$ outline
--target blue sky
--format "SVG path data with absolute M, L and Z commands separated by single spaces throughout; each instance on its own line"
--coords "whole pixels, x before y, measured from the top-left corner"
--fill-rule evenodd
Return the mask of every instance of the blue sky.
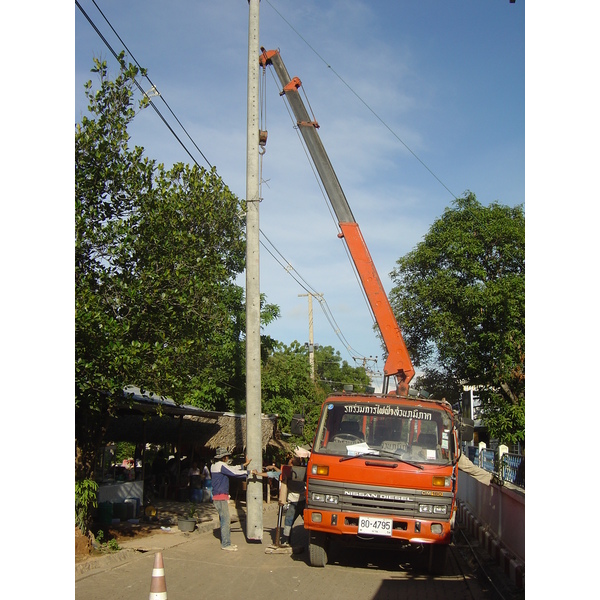
M 455 197 L 470 189 L 484 205 L 496 200 L 511 206 L 525 202 L 525 19 L 523 2 L 467 0 L 391 1 L 342 0 L 263 0 L 260 4 L 260 44 L 268 49 L 278 48 L 291 76 L 299 76 L 319 126 L 319 133 L 388 292 L 392 286 L 389 274 L 398 258 L 412 250 Z M 116 1 L 96 0 L 97 4 L 209 162 L 239 198 L 245 196 L 246 168 L 246 111 L 248 48 L 248 4 L 246 0 L 160 2 L 151 0 Z M 266 71 L 266 127 L 269 137 L 262 164 L 260 225 L 265 245 L 285 258 L 313 292 L 322 293 L 336 325 L 332 326 L 318 303 L 314 303 L 314 342 L 333 346 L 351 364 L 354 357 L 380 357 L 367 363 L 376 371 L 383 369 L 382 351 L 372 329 L 373 322 L 334 223 L 279 92 L 273 72 Z M 282 310 L 281 318 L 265 332 L 286 343 L 308 341 L 308 304 L 303 287 L 261 246 L 261 291 Z M 89 79 L 93 56 L 105 57 L 114 73 L 117 62 L 81 12 L 75 7 L 75 121 L 79 121 L 84 110 L 83 82 Z M 131 143 L 145 147 L 146 155 L 168 165 L 192 160 L 151 108 L 135 118 Z M 78 1 L 117 53 L 123 47 L 91 0 Z M 208 166 L 160 99 L 153 100 L 201 166 Z

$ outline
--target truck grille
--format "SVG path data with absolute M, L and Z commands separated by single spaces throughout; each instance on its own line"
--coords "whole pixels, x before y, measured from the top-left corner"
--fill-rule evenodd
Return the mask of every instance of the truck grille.
M 329 510 L 367 514 L 375 513 L 406 518 L 434 518 L 438 521 L 446 521 L 450 520 L 453 495 L 452 491 L 441 491 L 419 490 L 390 487 L 376 487 L 359 484 L 351 484 L 326 480 L 316 480 L 312 478 L 308 481 L 307 498 L 307 508 Z M 446 506 L 445 514 L 419 513 L 419 505 L 428 504 L 437 507 Z M 332 501 L 337 496 L 337 504 Z

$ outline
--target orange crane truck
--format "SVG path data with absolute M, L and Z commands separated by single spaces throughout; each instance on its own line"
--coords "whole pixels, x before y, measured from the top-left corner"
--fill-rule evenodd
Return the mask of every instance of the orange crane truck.
M 431 572 L 442 573 L 446 561 L 447 549 L 452 539 L 456 510 L 457 472 L 461 441 L 470 441 L 473 436 L 473 420 L 461 418 L 447 401 L 423 397 L 409 386 L 414 369 L 398 324 L 367 247 L 319 136 L 317 122 L 309 116 L 299 90 L 301 83 L 297 77 L 291 79 L 278 50 L 267 51 L 262 47 L 259 60 L 262 67 L 273 66 L 308 150 L 339 223 L 341 237 L 345 240 L 381 333 L 387 352 L 382 393 L 333 393 L 323 403 L 306 472 L 306 507 L 303 515 L 305 528 L 309 531 L 309 554 L 311 566 L 325 567 L 328 559 L 329 542 L 333 540 L 367 547 L 382 546 L 395 550 L 420 546 L 428 551 L 428 565 Z M 389 389 L 390 380 L 395 384 L 395 389 Z

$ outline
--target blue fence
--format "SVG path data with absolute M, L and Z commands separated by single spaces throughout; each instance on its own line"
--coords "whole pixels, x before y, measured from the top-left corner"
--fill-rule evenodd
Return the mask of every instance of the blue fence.
M 502 457 L 500 468 L 500 475 L 502 480 L 512 483 L 520 487 L 525 488 L 525 457 L 517 454 L 505 453 Z
M 492 473 L 496 472 L 495 465 L 496 452 L 491 449 L 484 449 L 480 453 L 479 459 L 480 461 L 480 466 L 485 470 Z
M 513 484 L 525 489 L 525 460 L 524 456 L 518 454 L 508 453 L 503 454 L 500 461 L 498 461 L 498 451 L 485 448 L 480 452 L 479 448 L 474 446 L 469 446 L 467 449 L 467 456 L 474 464 L 487 471 L 495 474 L 499 480 Z

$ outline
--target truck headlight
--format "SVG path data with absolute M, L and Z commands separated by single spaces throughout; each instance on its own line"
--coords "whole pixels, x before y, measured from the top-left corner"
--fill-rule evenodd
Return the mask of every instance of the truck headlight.
M 447 509 L 446 505 L 434 505 L 424 504 L 419 506 L 419 513 L 440 514 L 447 514 Z
M 338 504 L 338 501 L 339 499 L 337 495 L 329 495 L 329 494 L 325 496 L 325 502 L 331 504 Z
M 432 483 L 433 486 L 440 487 L 450 487 L 451 485 L 451 477 L 437 476 L 433 476 Z
M 325 495 L 321 493 L 314 493 L 314 491 L 311 495 L 312 500 L 316 502 L 325 502 Z

